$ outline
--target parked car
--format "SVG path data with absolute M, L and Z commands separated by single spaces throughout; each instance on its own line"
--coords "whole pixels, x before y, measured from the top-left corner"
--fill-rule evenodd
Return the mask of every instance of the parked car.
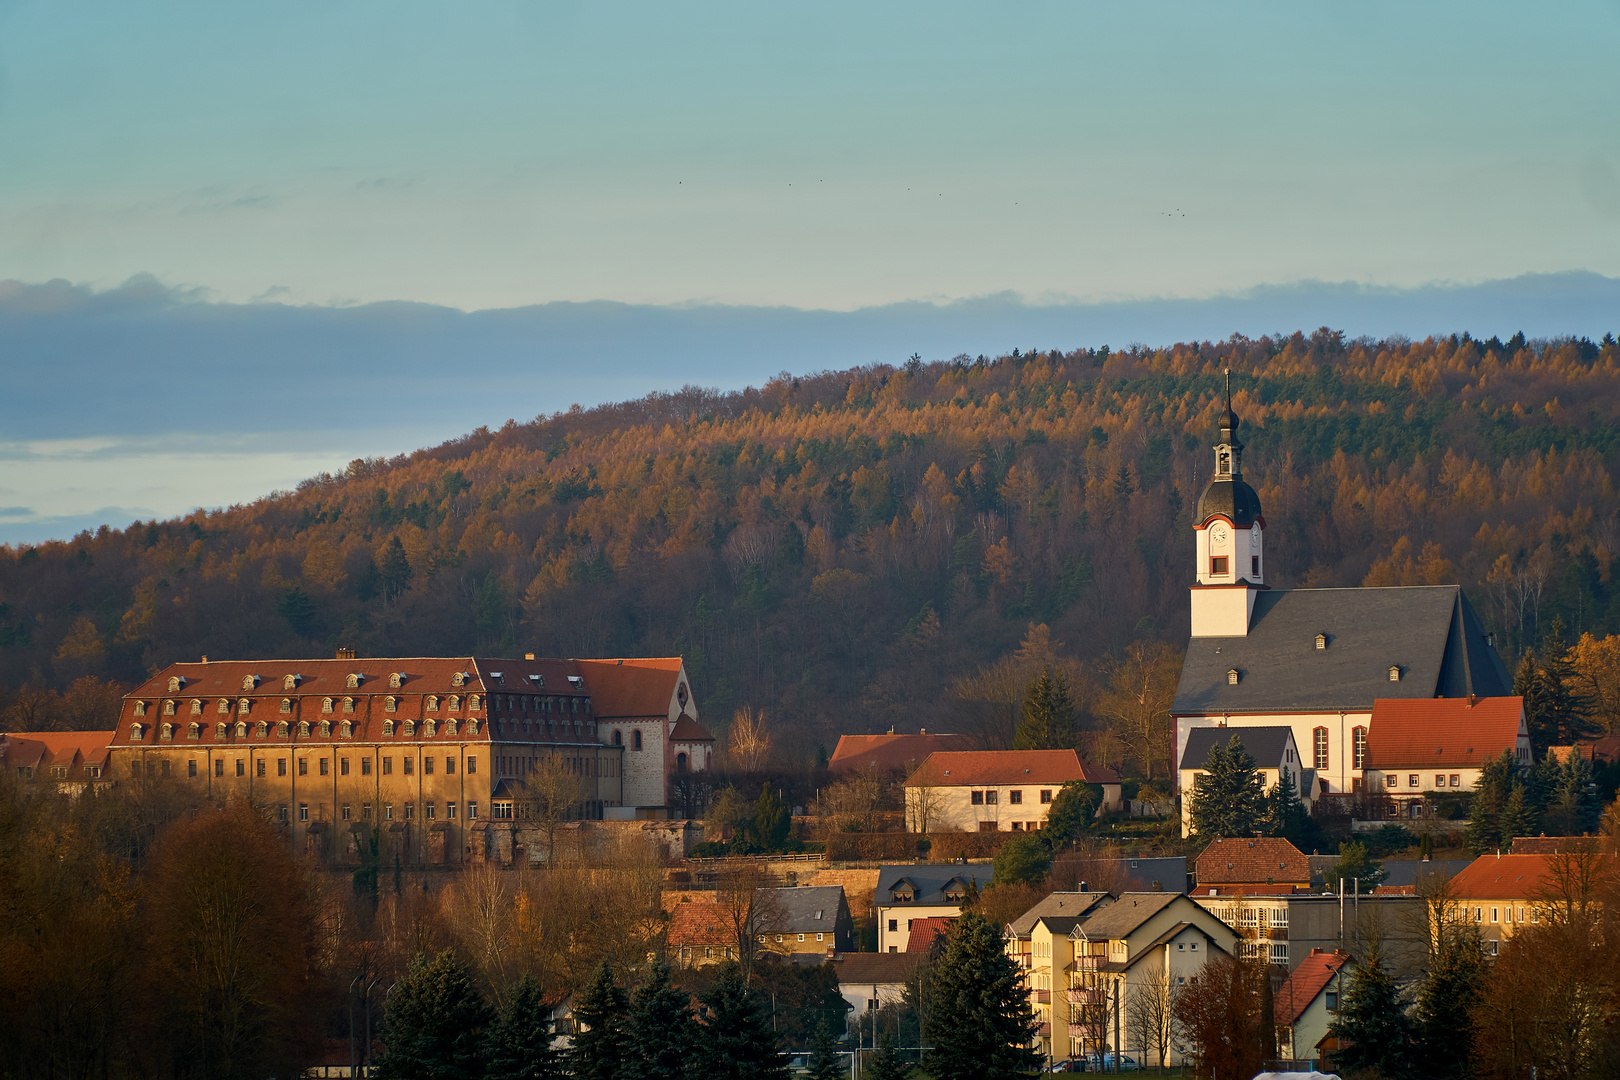
M 1062 1059 L 1053 1063 L 1050 1072 L 1063 1072 L 1110 1073 L 1115 1071 L 1115 1056 L 1113 1052 L 1104 1052 Z M 1129 1054 L 1119 1056 L 1118 1072 L 1136 1072 L 1140 1067 Z

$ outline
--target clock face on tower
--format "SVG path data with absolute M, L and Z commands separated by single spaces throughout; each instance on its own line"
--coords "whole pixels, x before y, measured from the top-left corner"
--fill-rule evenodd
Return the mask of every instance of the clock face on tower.
M 1228 538 L 1228 529 L 1224 523 L 1217 522 L 1210 528 L 1210 537 L 1213 543 L 1218 544 L 1225 544 Z

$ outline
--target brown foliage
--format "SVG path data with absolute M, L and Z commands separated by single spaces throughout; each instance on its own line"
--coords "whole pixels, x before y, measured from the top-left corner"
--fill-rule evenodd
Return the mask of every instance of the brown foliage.
M 1275 1028 L 1269 992 L 1269 968 L 1262 963 L 1213 952 L 1196 979 L 1177 989 L 1170 1009 L 1180 1044 L 1189 1048 L 1194 1061 L 1195 1074 L 1200 1077 L 1248 1077 L 1257 1074 L 1266 1059 L 1275 1053 Z

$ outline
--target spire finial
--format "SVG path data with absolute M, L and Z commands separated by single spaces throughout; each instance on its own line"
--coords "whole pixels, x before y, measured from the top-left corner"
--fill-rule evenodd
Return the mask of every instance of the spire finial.
M 1225 384 L 1225 399 L 1228 412 L 1231 412 L 1230 371 L 1230 367 L 1224 368 Z

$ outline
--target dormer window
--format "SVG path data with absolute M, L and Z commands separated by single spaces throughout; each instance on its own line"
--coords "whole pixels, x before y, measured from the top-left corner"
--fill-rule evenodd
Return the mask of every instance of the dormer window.
M 192 722 L 188 728 L 188 741 L 199 741 L 201 732 L 201 725 L 196 722 Z
M 171 676 L 168 681 L 168 692 L 172 693 L 176 693 L 183 689 L 186 681 L 182 676 Z
M 243 715 L 249 714 L 251 708 L 251 700 L 247 698 L 243 698 L 238 700 L 238 712 Z
M 1326 649 L 1328 644 L 1328 637 L 1324 634 L 1320 633 L 1315 636 L 1315 649 L 1320 651 Z
M 334 710 L 334 700 L 330 697 L 323 698 L 321 711 L 324 713 L 332 713 Z
M 468 697 L 468 707 L 469 711 L 477 711 L 480 707 L 480 696 L 475 694 Z
M 218 713 L 222 715 L 229 714 L 231 707 L 230 699 L 220 698 L 218 705 Z
M 218 722 L 215 728 L 215 739 L 222 740 L 227 737 L 227 725 L 223 722 Z
M 256 735 L 260 738 L 266 738 L 269 733 L 269 726 L 266 721 L 260 720 L 256 726 Z
M 469 719 L 466 726 L 468 735 L 476 736 L 479 731 L 479 721 L 475 719 Z M 452 727 L 455 721 L 451 721 Z
M 383 729 L 384 736 L 393 736 L 395 729 L 395 724 L 392 719 L 384 720 Z
M 544 689 L 544 676 L 541 674 L 531 674 L 527 676 L 535 689 Z
M 323 718 L 320 722 L 318 732 L 320 737 L 325 738 L 329 738 L 331 734 L 331 721 Z
M 389 686 L 396 689 L 402 687 L 406 680 L 405 673 L 395 672 L 390 674 L 389 679 Z
M 457 687 L 464 687 L 467 677 L 465 673 L 459 671 L 452 674 L 451 681 L 452 686 Z
M 235 726 L 235 735 L 238 739 L 247 737 L 247 725 L 245 721 L 238 721 Z
M 163 715 L 170 716 L 175 715 L 176 711 L 176 702 L 172 699 L 165 699 L 162 710 Z
M 247 675 L 242 678 L 241 690 L 250 691 L 256 689 L 260 680 L 257 675 Z
M 363 681 L 364 676 L 359 673 L 350 673 L 346 679 L 346 688 L 359 688 Z
M 434 735 L 436 730 L 436 723 L 433 719 L 424 720 L 423 729 L 424 737 L 430 737 Z
M 582 688 L 583 684 L 583 677 L 576 675 L 569 675 L 567 679 L 571 687 L 577 690 Z
M 445 733 L 450 736 L 455 736 L 457 733 L 457 721 L 454 719 L 450 719 L 445 722 Z
M 346 738 L 352 737 L 352 722 L 346 719 L 341 722 L 339 731 L 341 737 Z
M 148 706 L 147 702 L 138 700 L 134 704 L 134 716 L 144 716 L 147 712 Z
M 351 697 L 344 697 L 342 704 L 343 712 L 352 714 L 355 710 L 355 699 Z
M 914 901 L 916 897 L 916 890 L 914 885 L 906 879 L 902 878 L 891 887 L 891 897 L 895 903 L 909 903 Z
M 292 711 L 292 700 L 285 697 L 281 699 L 280 708 L 280 712 L 284 714 L 290 714 Z
M 298 737 L 307 739 L 310 735 L 310 725 L 308 721 L 300 721 L 298 725 Z
M 191 703 L 190 714 L 195 716 L 203 714 L 203 701 L 200 699 L 193 699 Z
M 276 732 L 278 738 L 284 739 L 288 737 L 290 728 L 288 721 L 282 720 L 278 722 Z
M 459 711 L 461 707 L 461 699 L 459 695 L 450 695 L 448 701 L 448 707 L 449 711 Z
M 1391 665 L 1388 670 L 1389 682 L 1399 682 L 1401 679 L 1401 668 L 1397 665 Z
M 165 722 L 160 728 L 160 740 L 164 742 L 171 742 L 173 733 L 173 724 Z
M 1240 672 L 1234 668 L 1227 671 L 1227 683 L 1230 685 L 1237 685 L 1240 680 Z
M 390 712 L 397 711 L 397 705 L 398 699 L 392 695 L 385 698 L 385 711 Z
M 490 678 L 496 682 L 504 685 L 504 673 L 499 671 L 492 671 L 488 673 Z
M 408 719 L 403 722 L 403 734 L 408 737 L 414 736 L 415 731 L 415 726 L 414 721 Z
M 287 674 L 283 680 L 283 689 L 291 691 L 297 688 L 301 681 L 301 676 L 298 674 Z
M 425 702 L 425 708 L 430 711 L 436 711 L 439 707 L 439 697 L 436 695 L 427 695 Z

